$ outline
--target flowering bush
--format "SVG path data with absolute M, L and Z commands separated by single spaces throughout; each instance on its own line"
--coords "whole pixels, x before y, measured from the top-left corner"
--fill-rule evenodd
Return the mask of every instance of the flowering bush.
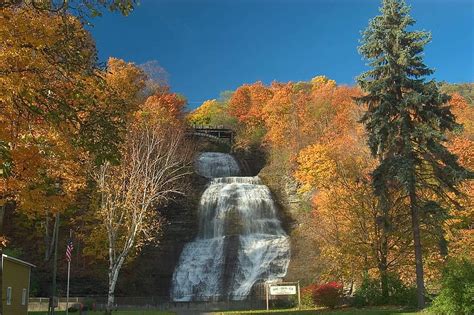
M 313 300 L 315 304 L 325 306 L 331 308 L 333 308 L 338 305 L 341 299 L 343 291 L 342 285 L 336 282 L 330 282 L 325 284 L 318 286 L 313 290 Z

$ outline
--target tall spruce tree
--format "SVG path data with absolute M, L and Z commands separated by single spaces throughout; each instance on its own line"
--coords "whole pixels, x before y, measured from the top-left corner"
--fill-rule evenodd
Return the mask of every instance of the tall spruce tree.
M 418 307 L 422 309 L 425 305 L 425 295 L 421 236 L 423 218 L 435 215 L 441 219 L 446 212 L 446 208 L 456 204 L 453 194 L 459 194 L 457 187 L 460 181 L 473 175 L 458 164 L 456 156 L 449 152 L 443 144 L 446 140 L 445 133 L 459 128 L 447 103 L 451 97 L 440 92 L 436 81 L 425 79 L 434 72 L 423 63 L 423 47 L 432 39 L 428 32 L 407 30 L 416 22 L 409 16 L 410 9 L 403 0 L 382 0 L 381 14 L 370 20 L 369 25 L 363 33 L 359 51 L 368 61 L 371 69 L 358 77 L 358 83 L 366 94 L 356 100 L 360 103 L 366 104 L 367 110 L 362 119 L 368 133 L 368 143 L 373 155 L 379 159 L 380 163 L 373 173 L 373 184 L 375 193 L 380 199 L 382 218 L 390 204 L 390 192 L 396 189 L 404 193 L 408 210 L 407 214 L 411 215 L 415 256 Z

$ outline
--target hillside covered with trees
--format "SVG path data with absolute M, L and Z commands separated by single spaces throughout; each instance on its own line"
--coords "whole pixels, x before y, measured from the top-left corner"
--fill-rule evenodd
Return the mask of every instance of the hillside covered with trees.
M 0 74 L 0 245 L 3 253 L 27 260 L 37 266 L 32 279 L 31 296 L 50 296 L 54 262 L 58 259 L 58 282 L 64 281 L 67 269 L 62 250 L 71 235 L 74 241 L 73 290 L 77 295 L 108 295 L 109 312 L 117 289 L 120 295 L 127 295 L 127 285 L 150 270 L 150 266 L 140 269 L 160 245 L 177 236 L 166 232 L 169 225 L 178 225 L 196 204 L 191 186 L 203 185 L 193 172 L 192 163 L 199 146 L 185 132 L 191 126 L 224 126 L 236 132 L 233 154 L 262 178 L 277 198 L 286 230 L 291 238 L 292 256 L 286 280 L 303 282 L 305 292 L 313 292 L 314 286 L 337 281 L 359 306 L 393 304 L 425 306 L 425 300 L 441 293 L 434 303 L 440 313 L 447 309 L 451 296 L 444 289 L 459 285 L 464 306 L 472 302 L 474 254 L 474 220 L 472 171 L 474 167 L 474 83 L 451 84 L 427 79 L 433 73 L 423 62 L 421 54 L 430 37 L 423 32 L 407 31 L 407 26 L 414 24 L 403 1 L 385 0 L 381 15 L 373 19 L 363 36 L 360 52 L 372 66 L 353 86 L 342 85 L 323 75 L 299 82 L 246 83 L 190 110 L 185 97 L 176 93 L 153 69 L 112 57 L 103 65 L 99 63 L 94 39 L 84 25 L 104 7 L 126 14 L 134 7 L 129 1 L 78 1 L 75 10 L 35 4 L 35 1 L 16 1 L 0 7 Z M 146 286 L 128 287 L 136 295 L 154 295 Z M 384 29 L 392 37 L 383 41 L 380 34 Z M 186 226 L 179 237 L 194 232 Z M 474 309 L 468 309 L 456 309 L 466 315 Z

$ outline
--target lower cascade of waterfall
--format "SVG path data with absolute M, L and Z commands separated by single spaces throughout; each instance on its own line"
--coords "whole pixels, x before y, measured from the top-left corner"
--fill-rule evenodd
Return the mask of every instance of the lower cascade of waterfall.
M 249 295 L 255 283 L 270 280 L 276 280 L 285 277 L 290 259 L 290 245 L 288 236 L 282 229 L 270 191 L 258 177 L 236 177 L 240 172 L 237 162 L 230 154 L 207 152 L 200 155 L 196 161 L 197 173 L 211 180 L 201 198 L 199 208 L 199 231 L 195 240 L 185 245 L 177 266 L 173 274 L 171 296 L 174 301 L 201 301 L 225 299 L 242 300 Z

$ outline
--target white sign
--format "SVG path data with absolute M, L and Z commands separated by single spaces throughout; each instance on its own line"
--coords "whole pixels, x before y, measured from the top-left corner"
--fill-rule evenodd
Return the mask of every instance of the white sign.
M 270 286 L 270 294 L 273 295 L 293 295 L 297 294 L 297 290 L 295 285 L 289 285 L 285 286 L 281 285 L 283 286 Z

